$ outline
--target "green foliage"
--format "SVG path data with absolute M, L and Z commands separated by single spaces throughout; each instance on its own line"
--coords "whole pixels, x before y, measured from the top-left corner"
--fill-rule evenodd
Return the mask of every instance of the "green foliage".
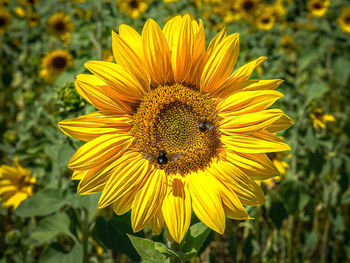
M 350 262 L 350 232 L 349 228 L 350 180 L 350 35 L 341 30 L 337 21 L 343 7 L 350 6 L 350 1 L 333 0 L 324 16 L 311 18 L 306 1 L 281 1 L 287 13 L 277 18 L 274 27 L 267 31 L 259 30 L 254 20 L 246 17 L 225 24 L 229 33 L 240 32 L 240 51 L 237 67 L 262 55 L 269 57 L 253 74 L 252 78 L 270 79 L 280 78 L 286 81 L 278 88 L 285 96 L 275 104 L 292 117 L 295 123 L 289 130 L 278 134 L 293 148 L 289 155 L 282 158 L 289 166 L 279 179 L 262 186 L 267 199 L 262 207 L 245 207 L 252 219 L 243 221 L 227 219 L 225 233 L 220 235 L 210 230 L 192 214 L 192 225 L 178 247 L 166 243 L 167 237 L 166 230 L 159 236 L 152 234 L 149 227 L 134 234 L 130 224 L 130 213 L 120 216 L 115 215 L 111 208 L 97 209 L 99 194 L 81 196 L 76 193 L 79 182 L 70 180 L 72 173 L 67 167 L 68 160 L 83 143 L 68 137 L 58 130 L 57 123 L 64 119 L 77 117 L 96 110 L 80 97 L 74 86 L 74 79 L 79 74 L 89 72 L 83 67 L 86 61 L 104 59 L 106 51 L 111 52 L 111 29 L 117 31 L 120 24 L 129 24 L 140 33 L 147 18 L 152 17 L 162 26 L 171 15 L 188 13 L 203 20 L 207 36 L 206 46 L 227 20 L 225 1 L 202 1 L 208 3 L 200 7 L 198 1 L 182 0 L 167 4 L 160 0 L 149 1 L 147 11 L 135 20 L 119 10 L 117 0 L 80 1 L 75 0 L 19 1 L 0 1 L 0 6 L 10 12 L 12 22 L 7 31 L 0 35 L 0 164 L 11 164 L 16 156 L 37 180 L 33 196 L 23 201 L 17 210 L 0 207 L 0 262 L 26 263 L 115 262 L 168 262 L 170 258 L 184 261 L 203 262 Z M 46 54 L 57 49 L 68 50 L 74 60 L 73 65 L 67 68 L 50 83 L 41 77 L 42 61 Z M 48 29 L 48 21 L 52 13 L 65 11 L 74 25 L 69 41 L 53 36 Z M 313 117 L 318 108 L 335 118 L 335 122 L 324 122 L 325 128 L 314 125 Z M 18 7 L 24 11 L 24 16 L 19 16 Z M 271 4 L 278 1 L 265 1 Z

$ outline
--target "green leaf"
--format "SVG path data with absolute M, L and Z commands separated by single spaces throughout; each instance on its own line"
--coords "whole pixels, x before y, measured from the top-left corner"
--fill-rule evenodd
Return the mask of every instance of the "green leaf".
M 310 196 L 308 192 L 307 186 L 303 183 L 297 181 L 291 180 L 282 184 L 279 192 L 279 196 L 282 202 L 285 206 L 289 214 L 292 214 L 297 212 L 303 210 L 309 201 L 310 200 Z
M 329 85 L 325 82 L 313 82 L 306 86 L 306 104 L 309 104 L 312 100 L 321 98 L 327 90 L 328 86 Z
M 350 63 L 349 58 L 343 57 L 345 56 L 341 56 L 337 58 L 334 64 L 334 69 L 333 71 L 335 80 L 340 83 L 344 85 L 345 85 L 349 77 L 350 73 Z
M 284 202 L 282 202 L 276 198 L 273 198 L 271 201 L 270 207 L 268 211 L 268 215 L 277 228 L 281 228 L 283 220 L 288 216 L 287 212 L 283 203 Z
M 120 216 L 115 215 L 110 219 L 102 217 L 97 218 L 95 227 L 94 231 L 94 235 L 107 247 L 112 250 L 116 252 L 125 254 L 134 261 L 139 261 L 140 259 L 138 254 L 127 235 L 127 233 L 133 233 L 130 222 L 130 213 Z M 143 231 L 136 234 L 138 235 L 142 235 Z
M 78 263 L 83 261 L 83 250 L 81 244 L 77 244 L 67 253 L 62 252 L 52 247 L 47 248 L 43 253 L 39 260 L 39 263 Z
M 60 209 L 66 202 L 65 198 L 63 197 L 62 192 L 58 189 L 48 188 L 40 191 L 33 196 L 25 200 L 15 211 L 16 214 L 21 217 L 44 216 L 51 214 L 56 211 Z
M 196 255 L 205 241 L 208 236 L 210 232 L 210 230 L 204 223 L 200 222 L 199 223 L 192 225 L 189 230 L 186 234 L 183 240 L 180 245 L 180 251 L 185 254 L 187 260 L 191 258 Z
M 60 234 L 70 233 L 69 232 L 69 228 L 70 220 L 68 216 L 64 213 L 58 213 L 53 215 L 52 215 L 42 219 L 39 222 L 34 228 L 31 232 L 31 238 L 35 240 L 40 244 L 42 244 L 50 241 L 55 237 Z
M 152 241 L 147 239 L 137 237 L 127 234 L 135 248 L 140 255 L 143 260 L 147 263 L 157 263 L 168 262 L 167 257 L 162 253 L 157 250 L 155 242 Z M 159 249 L 159 245 L 157 245 L 158 247 Z

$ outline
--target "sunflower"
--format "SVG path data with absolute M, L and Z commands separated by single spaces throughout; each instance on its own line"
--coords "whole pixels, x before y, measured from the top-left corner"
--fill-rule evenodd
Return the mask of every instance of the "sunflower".
M 263 30 L 267 30 L 265 31 L 271 30 L 275 23 L 275 17 L 272 9 L 265 9 L 265 11 L 260 13 L 256 18 L 256 19 L 255 23 L 257 28 Z
M 40 1 L 38 0 L 18 0 L 19 4 L 26 7 L 30 7 L 35 5 Z
M 118 3 L 118 7 L 120 10 L 122 12 L 126 14 L 132 18 L 135 19 L 139 17 L 142 14 L 148 9 L 148 6 L 147 1 L 143 0 L 119 0 Z
M 73 23 L 70 20 L 70 16 L 67 14 L 63 12 L 56 12 L 49 18 L 48 23 L 49 31 L 54 35 L 59 38 L 63 40 L 70 40 L 71 32 L 73 31 L 74 27 Z
M 236 4 L 236 8 L 241 14 L 243 18 L 251 18 L 258 9 L 259 5 L 259 0 L 239 0 L 235 2 Z
M 40 75 L 46 82 L 53 83 L 56 79 L 62 72 L 66 70 L 66 68 L 73 65 L 73 58 L 71 54 L 67 51 L 65 50 L 57 50 L 49 53 L 42 59 Z
M 309 0 L 307 4 L 307 7 L 309 11 L 311 16 L 316 17 L 322 17 L 326 12 L 327 11 L 330 4 L 330 1 L 328 0 Z
M 350 34 L 350 6 L 343 8 L 340 16 L 339 16 L 337 20 L 340 27 L 344 32 Z
M 11 23 L 11 16 L 9 12 L 5 9 L 4 8 L 0 8 L 0 35 L 4 34 L 7 30 Z
M 217 34 L 206 49 L 203 22 L 197 22 L 187 15 L 173 17 L 162 30 L 152 18 L 146 22 L 141 35 L 127 25 L 119 26 L 119 34 L 112 32 L 112 48 L 116 63 L 91 61 L 84 64 L 94 75 L 79 74 L 74 82 L 78 93 L 99 110 L 77 118 L 64 120 L 59 123 L 59 127 L 66 135 L 88 142 L 79 148 L 69 161 L 68 167 L 74 171 L 72 180 L 80 180 L 78 194 L 91 194 L 102 191 L 98 207 L 103 208 L 111 205 L 118 216 L 131 210 L 132 229 L 136 232 L 150 224 L 154 232 L 160 233 L 165 223 L 172 239 L 180 243 L 190 224 L 192 210 L 207 226 L 220 233 L 225 230 L 225 216 L 234 219 L 250 219 L 243 205 L 257 206 L 264 204 L 264 193 L 254 181 L 277 176 L 278 172 L 265 153 L 289 150 L 289 146 L 273 134 L 292 125 L 293 121 L 278 109 L 268 109 L 275 101 L 284 95 L 275 90 L 283 81 L 278 79 L 266 80 L 250 79 L 252 71 L 267 58 L 261 57 L 242 66 L 232 73 L 239 53 L 239 34 L 227 35 L 225 28 Z
M 9 4 L 9 0 L 0 0 L 0 7 L 7 7 Z
M 2 165 L 0 167 L 0 199 L 3 207 L 12 207 L 15 209 L 19 206 L 22 201 L 33 195 L 33 187 L 36 182 L 36 178 L 31 176 L 29 170 L 22 167 L 19 163 L 17 157 L 16 157 L 14 161 L 14 166 Z
M 326 123 L 331 122 L 335 122 L 335 117 L 329 114 L 324 114 L 322 109 L 320 108 L 316 108 L 311 115 L 311 116 L 313 123 L 313 127 L 316 129 L 320 128 L 325 129 L 326 127 Z
M 29 26 L 34 27 L 38 26 L 40 22 L 40 16 L 34 11 L 30 8 L 29 10 L 28 8 L 27 14 L 27 18 Z
M 284 34 L 281 39 L 280 44 L 280 49 L 281 51 L 287 53 L 285 54 L 289 54 L 296 48 L 296 44 L 291 35 L 285 34 Z

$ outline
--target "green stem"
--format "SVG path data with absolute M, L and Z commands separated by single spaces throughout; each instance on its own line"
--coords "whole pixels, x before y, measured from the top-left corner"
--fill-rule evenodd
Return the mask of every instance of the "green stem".
M 173 241 L 174 242 L 170 242 L 170 248 L 175 251 L 179 251 L 179 244 L 177 242 Z M 170 257 L 170 263 L 181 263 L 181 260 L 179 258 L 175 257 Z
M 84 209 L 83 208 L 82 213 L 81 227 L 82 229 L 82 238 L 83 256 L 83 263 L 88 263 L 88 239 L 89 235 L 88 218 L 88 212 Z

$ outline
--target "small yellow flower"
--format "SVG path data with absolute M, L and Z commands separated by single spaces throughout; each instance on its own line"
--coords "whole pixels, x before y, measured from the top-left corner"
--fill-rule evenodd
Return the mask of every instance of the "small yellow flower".
M 258 29 L 265 30 L 271 30 L 275 23 L 275 17 L 272 9 L 265 8 L 264 11 L 259 14 L 256 18 L 256 22 L 255 22 Z
M 222 234 L 225 229 L 225 217 L 240 220 L 250 218 L 244 206 L 258 206 L 264 204 L 264 193 L 254 181 L 267 179 L 279 175 L 277 170 L 265 153 L 289 150 L 289 146 L 273 134 L 289 127 L 294 122 L 279 109 L 269 109 L 271 105 L 284 95 L 275 90 L 282 82 L 278 79 L 268 80 L 250 79 L 253 72 L 267 57 L 261 57 L 246 64 L 233 71 L 239 52 L 239 34 L 227 35 L 225 28 L 217 34 L 206 48 L 204 27 L 202 21 L 197 22 L 188 15 L 175 17 L 167 22 L 162 30 L 154 20 L 149 19 L 144 26 L 141 35 L 131 27 L 124 25 L 119 26 L 119 34 L 112 32 L 112 48 L 116 63 L 101 61 L 90 61 L 84 64 L 93 74 L 79 74 L 74 85 L 81 96 L 99 110 L 77 118 L 64 120 L 59 123 L 59 128 L 67 135 L 87 142 L 70 159 L 68 167 L 74 171 L 72 179 L 80 180 L 78 194 L 90 194 L 102 191 L 98 205 L 100 209 L 111 205 L 118 215 L 131 211 L 131 223 L 135 233 L 149 224 L 158 235 L 165 224 L 172 239 L 180 243 L 189 227 L 192 212 L 209 227 Z
M 26 13 L 22 7 L 16 7 L 14 11 L 17 16 L 21 18 L 24 18 L 26 14 Z
M 119 10 L 121 11 L 129 16 L 134 19 L 138 18 L 140 15 L 144 13 L 148 9 L 148 5 L 146 0 L 118 0 L 117 2 Z
M 4 34 L 8 29 L 11 23 L 11 16 L 9 12 L 5 9 L 0 7 L 0 35 Z
M 311 16 L 316 17 L 320 17 L 324 16 L 327 11 L 330 4 L 330 0 L 308 0 L 307 7 Z
M 34 27 L 38 26 L 40 21 L 40 16 L 31 9 L 28 9 L 27 14 L 27 18 L 29 26 Z
M 313 127 L 316 129 L 320 128 L 325 129 L 328 122 L 335 122 L 335 117 L 329 114 L 324 114 L 322 109 L 317 107 L 311 115 L 311 117 L 313 121 Z
M 285 54 L 290 54 L 295 48 L 296 45 L 295 42 L 291 36 L 287 34 L 284 34 L 281 39 L 280 43 L 280 47 L 281 51 L 287 53 Z
M 338 18 L 337 20 L 338 24 L 342 30 L 346 33 L 350 34 L 350 6 L 348 6 L 343 8 L 341 14 Z
M 36 182 L 36 178 L 31 176 L 29 170 L 22 167 L 19 163 L 17 157 L 16 157 L 14 161 L 14 166 L 2 165 L 0 167 L 0 199 L 3 207 L 12 207 L 15 209 L 19 206 L 22 201 L 33 195 L 33 187 Z
M 66 68 L 73 65 L 73 58 L 71 54 L 67 51 L 65 50 L 57 50 L 49 53 L 42 59 L 40 75 L 46 82 L 53 83 L 60 74 L 66 70 Z
M 70 16 L 67 14 L 63 12 L 58 12 L 54 14 L 49 18 L 48 23 L 48 27 L 50 32 L 55 36 L 61 39 L 69 42 L 71 34 L 72 30 L 73 31 L 74 27 L 73 23 L 70 20 Z
M 247 19 L 251 18 L 258 9 L 259 7 L 259 0 L 237 0 L 236 2 L 235 0 L 236 8 L 241 15 L 242 17 Z

